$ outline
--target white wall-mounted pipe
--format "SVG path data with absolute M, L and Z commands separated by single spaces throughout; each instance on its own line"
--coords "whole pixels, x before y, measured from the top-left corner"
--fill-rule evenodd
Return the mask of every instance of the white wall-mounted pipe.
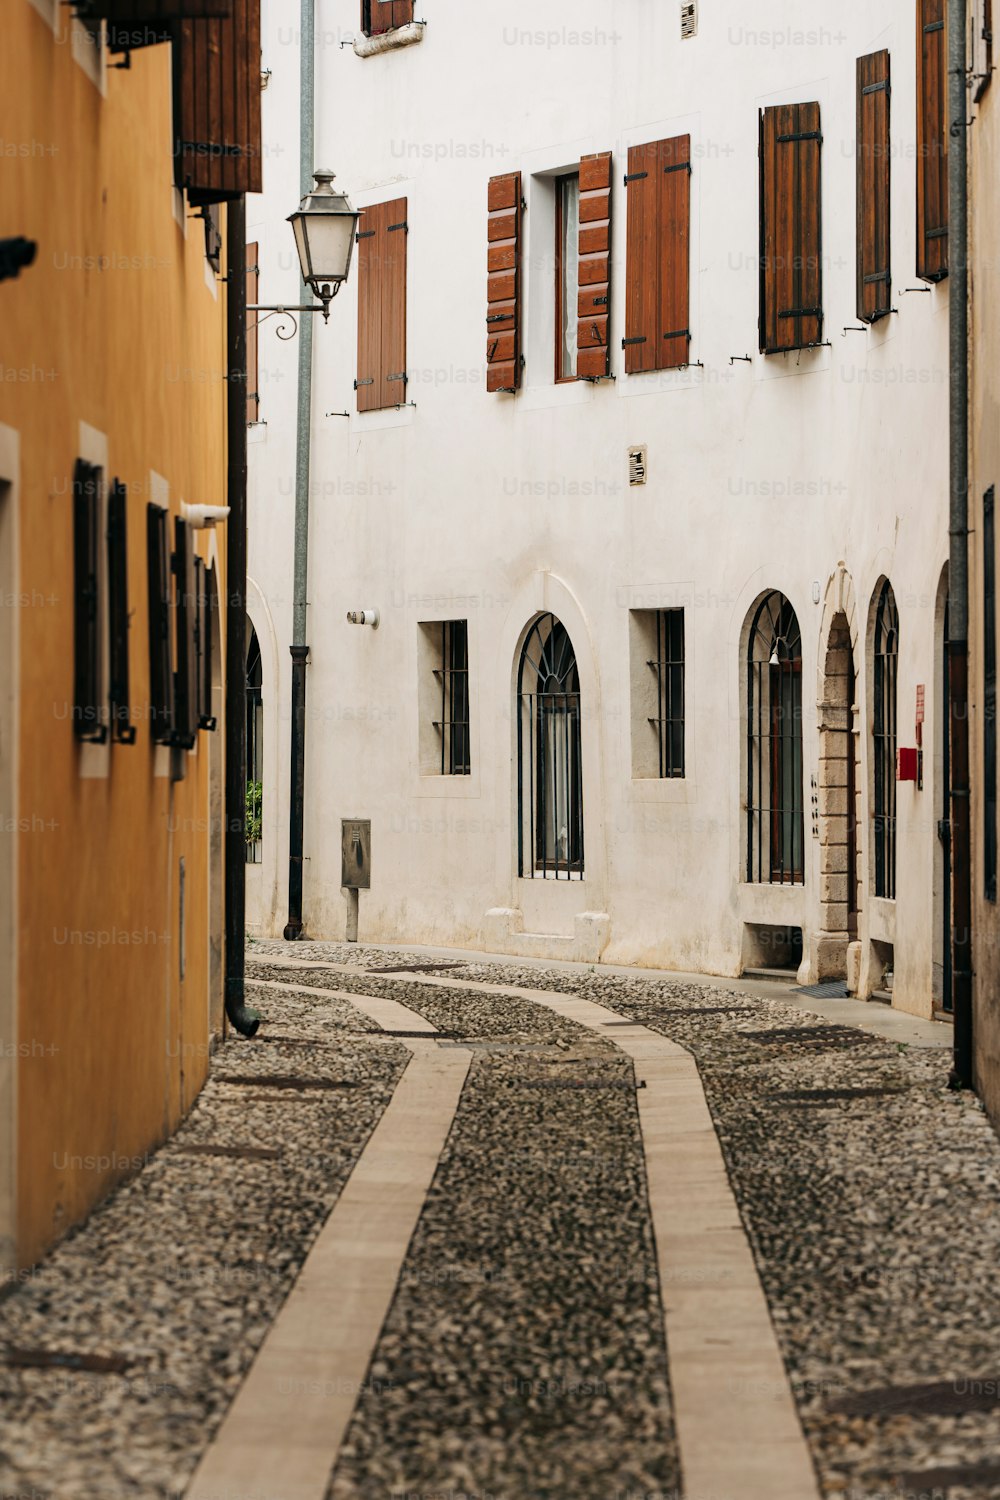
M 181 508 L 182 516 L 194 529 L 202 529 L 213 527 L 219 522 L 226 521 L 230 514 L 230 507 L 217 505 L 189 505 L 182 502 Z
M 377 629 L 380 622 L 380 611 L 376 608 L 367 608 L 367 609 L 348 611 L 346 620 L 353 625 L 367 625 Z

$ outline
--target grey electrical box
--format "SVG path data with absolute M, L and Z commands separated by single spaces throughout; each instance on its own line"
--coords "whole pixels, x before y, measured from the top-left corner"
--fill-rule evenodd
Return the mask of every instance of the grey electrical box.
M 342 887 L 349 889 L 369 889 L 371 884 L 371 820 L 342 820 Z

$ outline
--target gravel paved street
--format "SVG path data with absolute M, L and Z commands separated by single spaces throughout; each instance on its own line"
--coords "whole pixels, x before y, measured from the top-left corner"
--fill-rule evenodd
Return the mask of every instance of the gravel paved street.
M 822 1494 L 853 1500 L 994 1500 L 1000 1493 L 1000 1146 L 975 1099 L 946 1091 L 947 1055 L 937 1048 L 902 1045 L 810 1013 L 801 997 L 767 999 L 717 984 L 563 967 L 451 959 L 338 945 L 253 944 L 249 960 L 250 998 L 266 1015 L 261 1042 L 228 1042 L 214 1058 L 212 1080 L 182 1131 L 31 1275 L 7 1288 L 0 1308 L 2 1427 L 0 1494 L 68 1500 L 176 1500 L 182 1496 L 401 1078 L 415 1042 L 379 1029 L 377 1006 L 389 1000 L 438 1035 L 418 1044 L 472 1055 L 467 1078 L 339 1452 L 330 1452 L 325 1500 L 743 1500 L 685 1493 L 683 1444 L 672 1404 L 671 1364 L 690 1352 L 669 1348 L 647 1183 L 648 1150 L 637 1107 L 642 1069 L 616 1045 L 616 1025 L 637 1022 L 694 1054 Z M 546 995 L 581 996 L 616 1016 L 598 1035 L 540 1004 Z M 755 1374 L 739 1348 L 716 1389 L 719 1406 L 745 1396 Z M 709 1442 L 715 1400 L 702 1416 Z

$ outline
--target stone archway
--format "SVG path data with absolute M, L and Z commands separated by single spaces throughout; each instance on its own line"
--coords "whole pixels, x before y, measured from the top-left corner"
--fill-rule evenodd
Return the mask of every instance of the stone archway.
M 857 938 L 862 896 L 863 863 L 859 852 L 864 823 L 859 802 L 863 783 L 860 771 L 861 750 L 856 671 L 858 634 L 854 592 L 849 575 L 841 563 L 828 588 L 821 638 L 821 653 L 817 702 L 819 745 L 817 789 L 820 854 L 820 925 L 815 944 L 816 977 L 819 981 L 844 978 L 848 975 L 848 948 Z

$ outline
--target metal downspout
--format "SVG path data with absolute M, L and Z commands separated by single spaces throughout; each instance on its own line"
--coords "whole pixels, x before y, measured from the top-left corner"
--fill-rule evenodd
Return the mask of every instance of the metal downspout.
M 260 1024 L 260 1015 L 245 1006 L 246 736 L 246 588 L 247 566 L 247 459 L 246 220 L 245 199 L 242 195 L 227 206 L 227 338 L 228 360 L 227 403 L 227 499 L 230 510 L 227 527 L 225 729 L 226 736 L 225 793 L 225 1012 L 232 1026 L 244 1036 L 253 1037 Z
M 289 824 L 288 918 L 283 937 L 290 942 L 302 934 L 306 703 L 306 671 L 309 655 L 307 634 L 308 550 L 310 487 L 313 331 L 314 316 L 308 315 L 300 319 L 297 409 L 296 487 L 294 538 L 291 722 Z M 315 112 L 315 0 L 301 0 L 300 37 L 300 187 L 302 197 L 309 193 L 313 184 Z
M 966 0 L 948 0 L 949 240 L 950 397 L 950 529 L 949 618 L 951 765 L 951 813 L 953 848 L 953 903 L 954 1065 L 950 1080 L 953 1088 L 973 1087 L 972 931 L 970 771 L 968 673 L 969 595 L 968 539 L 969 442 L 968 174 L 968 109 L 966 41 Z

